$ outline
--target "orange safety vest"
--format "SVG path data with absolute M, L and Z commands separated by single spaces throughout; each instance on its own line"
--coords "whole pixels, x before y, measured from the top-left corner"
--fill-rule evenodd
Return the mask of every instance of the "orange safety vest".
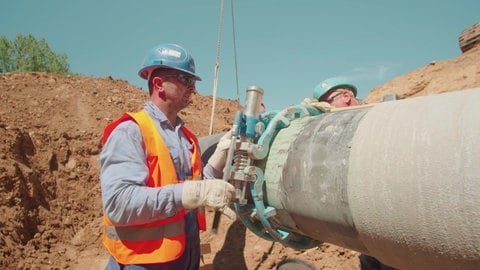
M 124 264 L 140 264 L 169 262 L 178 258 L 183 254 L 185 247 L 185 235 L 184 222 L 185 210 L 181 210 L 173 217 L 141 225 L 115 227 L 104 214 L 104 225 L 102 239 L 104 245 L 117 262 Z M 158 187 L 178 183 L 175 168 L 167 147 L 157 130 L 153 121 L 146 111 L 144 110 L 134 113 L 125 113 L 117 120 L 111 123 L 105 128 L 102 139 L 102 145 L 104 145 L 112 131 L 123 121 L 134 120 L 140 127 L 146 149 L 149 175 L 146 185 L 150 187 Z M 194 146 L 192 157 L 192 173 L 193 179 L 200 179 L 202 175 L 202 164 L 198 141 L 194 134 L 182 125 L 181 130 Z M 206 231 L 206 223 L 204 209 L 197 209 L 197 219 L 200 230 Z

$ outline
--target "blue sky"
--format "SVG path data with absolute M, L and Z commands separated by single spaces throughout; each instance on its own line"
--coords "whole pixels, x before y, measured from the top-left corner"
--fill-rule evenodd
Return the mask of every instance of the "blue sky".
M 480 21 L 480 0 L 448 0 L 401 1 L 379 0 L 364 1 L 346 0 L 331 1 L 313 0 L 234 0 L 235 40 L 237 70 L 235 64 L 231 7 L 231 0 L 225 0 L 219 57 L 220 63 L 217 97 L 239 100 L 244 105 L 245 89 L 252 84 L 264 88 L 264 101 L 268 110 L 277 110 L 300 102 L 306 97 L 311 97 L 315 86 L 324 79 L 335 76 L 348 77 L 359 89 L 359 97 L 364 98 L 372 88 L 425 65 L 432 61 L 451 59 L 461 54 L 458 44 L 458 37 L 463 29 Z M 131 1 L 124 0 L 82 1 L 48 0 L 40 1 L 4 1 L 0 10 L 0 34 L 12 40 L 17 33 L 34 35 L 37 39 L 44 38 L 55 52 L 67 54 L 71 71 L 95 77 L 111 76 L 116 79 L 123 79 L 145 89 L 147 84 L 136 75 L 148 50 L 160 43 L 177 43 L 188 49 L 195 59 L 197 72 L 204 80 L 197 84 L 198 93 L 212 96 L 221 0 Z

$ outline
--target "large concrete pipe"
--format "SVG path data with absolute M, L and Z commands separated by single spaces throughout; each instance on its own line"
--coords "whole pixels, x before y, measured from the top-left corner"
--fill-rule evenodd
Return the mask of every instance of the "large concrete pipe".
M 280 130 L 273 141 L 264 168 L 267 203 L 278 211 L 274 222 L 285 229 L 298 232 L 311 238 L 338 245 L 371 255 L 388 265 L 401 269 L 480 269 L 480 88 L 382 103 L 369 107 L 358 107 L 295 120 L 286 128 Z

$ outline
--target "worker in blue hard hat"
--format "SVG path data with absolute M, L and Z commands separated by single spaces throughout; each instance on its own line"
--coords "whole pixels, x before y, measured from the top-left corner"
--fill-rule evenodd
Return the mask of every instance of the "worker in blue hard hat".
M 320 105 L 325 102 L 331 106 L 337 108 L 355 106 L 360 105 L 361 101 L 356 98 L 357 94 L 357 87 L 347 80 L 341 77 L 333 77 L 323 81 L 315 87 L 313 95 L 314 101 L 308 99 L 304 100 L 305 103 L 314 104 L 320 108 L 324 108 Z M 363 270 L 394 270 L 394 269 L 382 263 L 375 258 L 365 254 L 361 254 L 359 257 L 360 261 L 360 268 Z
M 200 259 L 200 245 L 199 230 L 206 230 L 205 214 L 203 208 L 207 206 L 219 211 L 234 219 L 236 214 L 228 205 L 235 196 L 235 188 L 230 184 L 220 179 L 225 165 L 228 147 L 218 147 L 203 169 L 198 141 L 195 135 L 185 127 L 184 123 L 177 114 L 189 104 L 190 98 L 195 90 L 195 82 L 201 78 L 196 74 L 194 61 L 190 53 L 177 44 L 163 44 L 150 49 L 138 74 L 148 81 L 150 99 L 141 111 L 124 113 L 120 118 L 105 127 L 102 139 L 101 165 L 100 174 L 104 223 L 102 241 L 111 256 L 105 269 L 199 269 Z M 221 140 L 222 144 L 230 145 L 228 133 Z M 202 177 L 211 179 L 202 181 Z
M 336 108 L 343 107 L 355 106 L 360 104 L 360 101 L 356 98 L 357 94 L 357 88 L 352 84 L 345 79 L 340 77 L 333 77 L 335 78 L 330 78 L 323 81 L 315 87 L 313 97 L 315 101 L 326 102 Z

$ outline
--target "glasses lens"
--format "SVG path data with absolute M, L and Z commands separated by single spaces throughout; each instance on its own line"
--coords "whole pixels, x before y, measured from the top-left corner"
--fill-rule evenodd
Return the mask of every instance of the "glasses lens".
M 195 78 L 192 76 L 187 75 L 183 74 L 179 74 L 177 75 L 163 75 L 163 78 L 174 77 L 178 79 L 178 81 L 179 81 L 186 86 L 195 86 L 195 82 L 196 82 Z
M 338 92 L 328 98 L 327 100 L 326 98 L 326 102 L 330 103 L 333 102 L 334 99 L 338 96 L 344 92 L 342 91 L 335 91 Z
M 191 76 L 183 74 L 179 74 L 178 77 L 179 81 L 183 84 L 187 86 L 194 86 L 196 80 Z

